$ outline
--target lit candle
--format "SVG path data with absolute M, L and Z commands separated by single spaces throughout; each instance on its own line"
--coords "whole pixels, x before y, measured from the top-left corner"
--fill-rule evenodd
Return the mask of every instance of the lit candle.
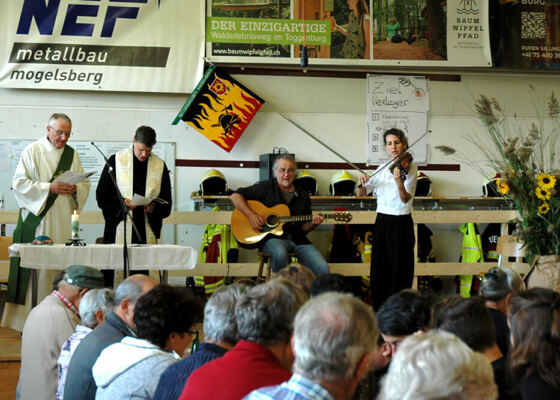
M 71 220 L 72 224 L 71 223 L 72 231 L 72 239 L 79 239 L 79 215 L 76 209 L 73 213 L 71 216 Z

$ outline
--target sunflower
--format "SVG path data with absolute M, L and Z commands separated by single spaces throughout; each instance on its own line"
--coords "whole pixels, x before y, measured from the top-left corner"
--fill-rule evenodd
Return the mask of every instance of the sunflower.
M 537 187 L 535 191 L 537 197 L 542 200 L 550 200 L 551 196 L 551 192 L 548 189 L 540 187 Z
M 508 184 L 500 179 L 501 178 L 498 178 L 496 183 L 498 189 L 502 195 L 505 195 L 509 193 L 510 189 Z
M 556 177 L 546 173 L 540 173 L 537 178 L 538 180 L 538 186 L 541 188 L 547 189 L 551 189 L 555 186 L 556 182 Z
M 543 215 L 548 213 L 550 209 L 550 205 L 548 203 L 544 203 L 539 206 L 538 211 L 541 215 L 542 213 Z

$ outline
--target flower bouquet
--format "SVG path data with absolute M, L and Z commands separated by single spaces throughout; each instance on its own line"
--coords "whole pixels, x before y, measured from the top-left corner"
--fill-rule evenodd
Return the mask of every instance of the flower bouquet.
M 530 263 L 538 255 L 560 255 L 560 172 L 559 161 L 560 107 L 558 100 L 552 92 L 546 106 L 547 116 L 539 117 L 537 122 L 528 123 L 515 117 L 511 121 L 506 118 L 499 103 L 495 99 L 482 95 L 475 99 L 475 110 L 484 127 L 484 134 L 487 140 L 478 140 L 472 137 L 470 141 L 477 146 L 486 160 L 488 166 L 500 175 L 497 184 L 498 189 L 510 206 L 517 213 L 515 235 L 518 241 L 523 242 L 526 252 L 526 257 Z M 454 154 L 455 150 L 447 146 L 436 146 L 446 154 Z

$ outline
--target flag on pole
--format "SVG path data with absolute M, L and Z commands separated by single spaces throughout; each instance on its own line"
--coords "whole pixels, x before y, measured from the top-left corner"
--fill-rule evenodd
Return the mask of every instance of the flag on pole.
M 264 100 L 226 73 L 211 65 L 205 73 L 198 85 L 189 97 L 174 120 L 173 126 L 182 120 L 229 153 L 264 102 Z

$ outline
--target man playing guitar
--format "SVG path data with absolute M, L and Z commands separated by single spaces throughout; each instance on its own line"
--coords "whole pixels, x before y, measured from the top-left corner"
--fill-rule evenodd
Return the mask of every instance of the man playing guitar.
M 230 198 L 235 207 L 247 217 L 253 229 L 257 231 L 261 231 L 265 222 L 247 203 L 248 200 L 256 200 L 262 203 L 267 207 L 272 207 L 279 204 L 286 204 L 292 216 L 305 215 L 311 215 L 311 202 L 307 192 L 293 184 L 297 167 L 294 157 L 288 154 L 281 154 L 275 159 L 273 167 L 274 179 L 260 182 L 248 187 L 238 189 Z M 284 233 L 279 237 L 269 235 L 263 239 L 261 250 L 271 255 L 271 268 L 274 273 L 288 265 L 290 261 L 289 252 L 294 252 L 300 263 L 310 269 L 318 276 L 329 272 L 328 264 L 320 253 L 307 238 L 306 234 L 322 223 L 324 218 L 320 215 L 313 215 L 312 221 L 303 222 L 289 222 L 284 225 Z

